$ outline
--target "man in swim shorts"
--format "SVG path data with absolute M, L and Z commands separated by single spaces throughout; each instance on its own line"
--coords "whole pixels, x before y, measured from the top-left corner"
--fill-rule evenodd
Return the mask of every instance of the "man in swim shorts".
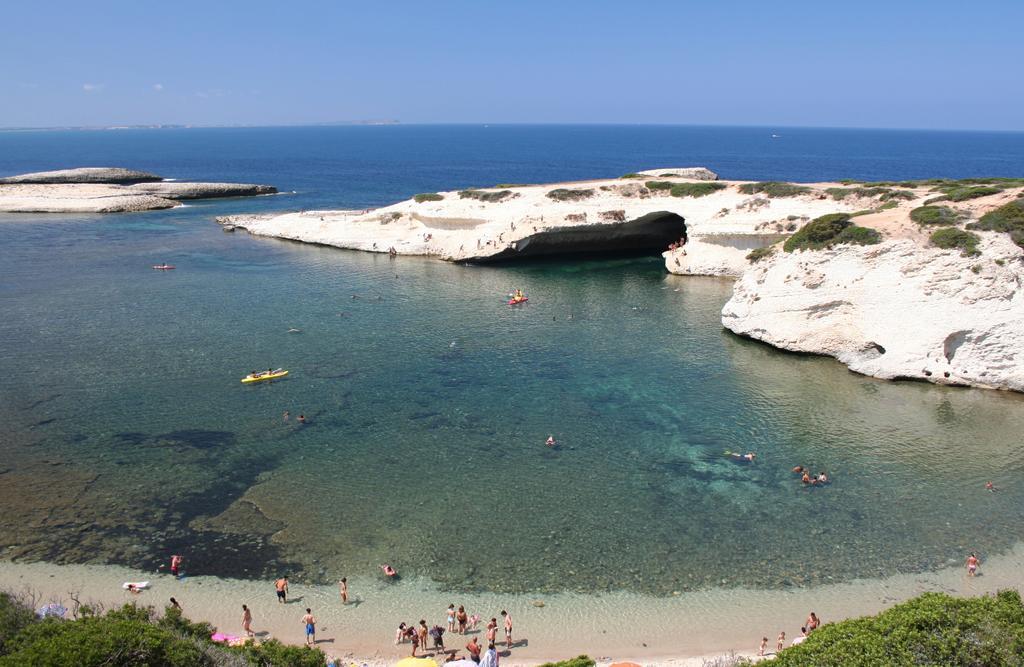
M 513 627 L 511 615 L 506 610 L 502 610 L 500 615 L 504 618 L 504 627 L 506 639 L 506 646 L 511 649 L 512 643 L 512 633 Z
M 288 580 L 287 576 L 285 576 L 275 581 L 276 592 L 279 603 L 287 603 L 286 599 L 288 590 Z
M 307 608 L 306 613 L 303 617 L 302 622 L 305 624 L 306 644 L 312 646 L 316 643 L 315 636 L 315 627 L 316 621 L 309 608 Z

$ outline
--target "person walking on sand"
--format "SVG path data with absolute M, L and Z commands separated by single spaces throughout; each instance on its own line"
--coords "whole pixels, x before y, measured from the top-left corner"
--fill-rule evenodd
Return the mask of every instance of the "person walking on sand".
M 504 619 L 504 627 L 506 639 L 506 644 L 507 648 L 511 648 L 512 644 L 512 637 L 513 627 L 511 615 L 503 609 L 500 614 Z
M 275 581 L 275 585 L 277 597 L 279 603 L 287 603 L 288 583 L 288 576 L 284 576 Z
M 306 644 L 312 646 L 316 644 L 315 635 L 315 629 L 316 619 L 312 614 L 310 608 L 306 608 L 306 613 L 301 620 L 305 624 Z
M 242 605 L 243 612 L 242 617 L 242 627 L 247 636 L 251 637 L 255 635 L 251 629 L 252 616 L 251 612 L 245 604 Z
M 339 591 L 341 599 L 343 604 L 347 604 L 348 600 L 348 595 L 347 578 L 343 577 L 339 582 Z
M 496 642 L 497 624 L 496 618 L 492 618 L 489 622 L 486 627 L 486 637 L 488 644 L 492 645 Z
M 776 653 L 781 652 L 784 646 L 785 640 L 785 633 L 783 630 L 779 635 L 777 641 Z
M 763 657 L 767 649 L 768 643 L 768 639 L 765 635 L 761 641 L 760 647 L 759 649 L 758 656 Z
M 972 552 L 966 560 L 966 565 L 968 572 L 969 576 L 974 577 L 979 566 L 980 562 L 975 553 Z

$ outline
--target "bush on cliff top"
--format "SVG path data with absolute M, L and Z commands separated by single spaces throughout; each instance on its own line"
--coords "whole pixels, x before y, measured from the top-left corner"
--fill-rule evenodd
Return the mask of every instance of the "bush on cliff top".
M 644 184 L 647 188 L 653 191 L 666 191 L 671 190 L 674 184 L 668 181 L 648 181 Z
M 771 664 L 775 667 L 790 667 L 812 665 L 823 667 L 863 667 L 881 665 L 896 667 L 924 665 L 984 665 L 988 667 L 1019 665 L 1024 654 L 1024 606 L 1018 591 L 1008 590 L 993 596 L 959 598 L 941 593 L 926 593 L 874 616 L 857 618 L 825 625 L 816 630 L 801 644 L 782 650 Z
M 1010 234 L 1011 240 L 1020 247 L 1024 248 L 1024 198 L 1020 198 L 991 211 L 982 216 L 978 222 L 969 224 L 966 228 L 987 231 L 1005 232 Z
M 960 249 L 964 257 L 979 255 L 980 251 L 977 249 L 977 245 L 980 240 L 978 236 L 970 232 L 954 227 L 946 227 L 933 232 L 930 236 L 931 243 L 937 247 L 945 249 Z
M 958 212 L 948 207 L 942 206 L 926 205 L 913 209 L 910 213 L 910 219 L 915 222 L 921 225 L 955 225 L 959 220 L 959 216 Z
M 518 195 L 509 190 L 489 191 L 468 189 L 459 192 L 460 198 L 472 198 L 487 203 L 496 203 Z
M 443 196 L 437 193 L 419 193 L 421 194 L 416 194 L 413 198 L 415 202 L 420 203 L 431 201 L 439 201 L 443 200 Z
M 773 181 L 767 182 L 744 183 L 739 186 L 739 191 L 744 194 L 753 194 L 762 193 L 771 198 L 779 198 L 790 197 L 808 193 L 810 192 L 810 188 L 792 183 L 778 182 Z
M 1002 187 L 986 186 L 979 186 L 975 187 L 956 187 L 946 190 L 945 198 L 950 201 L 959 202 L 1000 193 L 1004 191 Z
M 703 181 L 692 183 L 681 183 L 673 184 L 670 190 L 670 194 L 675 197 L 702 197 L 717 192 L 726 188 L 727 184 L 711 181 Z
M 792 252 L 799 249 L 814 250 L 824 249 L 843 244 L 869 245 L 877 243 L 882 239 L 877 231 L 869 228 L 857 226 L 852 223 L 850 214 L 844 213 L 836 213 L 822 216 L 813 220 L 802 227 L 786 241 L 783 247 L 786 252 Z
M 755 263 L 774 254 L 775 250 L 774 246 L 766 246 L 768 247 L 756 248 L 746 255 L 746 259 L 751 263 Z
M 595 192 L 591 189 L 571 189 L 557 188 L 546 193 L 547 197 L 557 201 L 577 201 L 591 197 Z

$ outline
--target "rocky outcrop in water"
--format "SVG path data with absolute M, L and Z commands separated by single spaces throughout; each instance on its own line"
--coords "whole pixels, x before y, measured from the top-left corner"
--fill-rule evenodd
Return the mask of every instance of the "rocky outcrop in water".
M 87 167 L 52 171 L 30 173 L 0 178 L 0 184 L 64 184 L 81 183 L 126 185 L 130 184 L 163 181 L 162 177 L 146 172 L 114 167 Z
M 265 195 L 278 192 L 273 186 L 241 183 L 214 183 L 167 181 L 154 174 L 119 168 L 81 168 L 20 175 L 0 179 L 0 212 L 37 213 L 95 213 L 132 212 L 170 208 L 179 205 L 177 200 Z

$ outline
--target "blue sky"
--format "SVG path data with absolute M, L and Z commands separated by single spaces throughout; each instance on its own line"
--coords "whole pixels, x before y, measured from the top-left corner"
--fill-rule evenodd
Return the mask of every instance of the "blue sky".
M 392 118 L 407 123 L 470 122 L 642 123 L 939 128 L 1024 130 L 1024 41 L 1020 37 L 1024 6 L 1020 0 L 970 4 L 949 2 L 743 2 L 626 1 L 390 2 L 107 2 L 6 3 L 0 47 L 0 126 L 39 126 L 174 123 L 199 124 L 289 124 Z

